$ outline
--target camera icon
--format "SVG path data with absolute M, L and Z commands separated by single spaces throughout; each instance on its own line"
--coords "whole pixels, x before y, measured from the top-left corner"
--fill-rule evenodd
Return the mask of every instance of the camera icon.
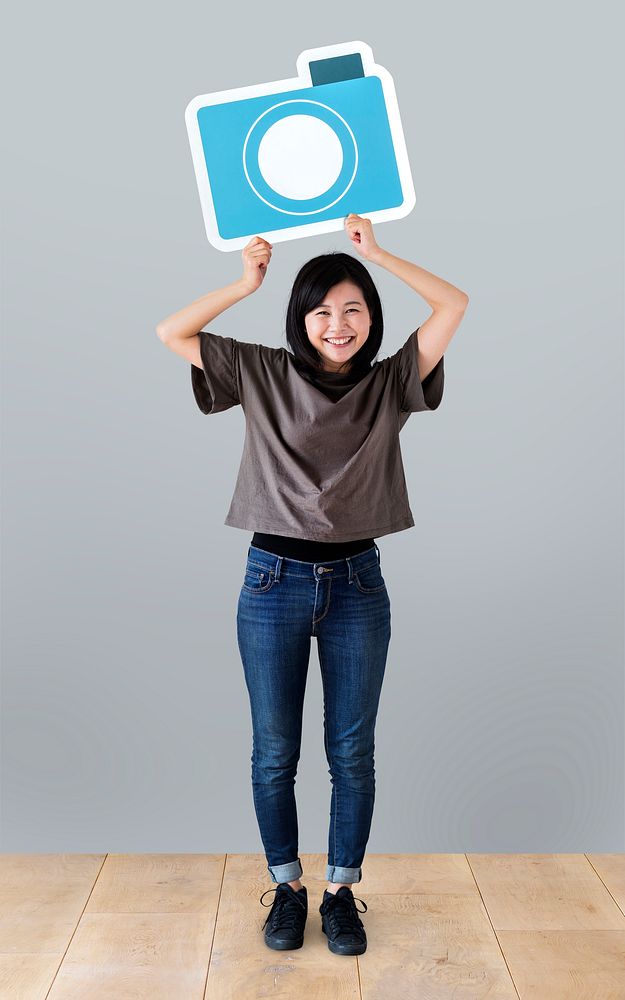
M 229 251 L 243 248 L 252 236 L 259 234 L 272 243 L 340 230 L 348 213 L 365 214 L 375 223 L 404 217 L 413 209 L 416 199 L 393 80 L 386 68 L 375 64 L 371 47 L 361 40 L 304 50 L 297 58 L 298 77 L 197 96 L 191 100 L 184 112 L 208 242 L 218 249 Z

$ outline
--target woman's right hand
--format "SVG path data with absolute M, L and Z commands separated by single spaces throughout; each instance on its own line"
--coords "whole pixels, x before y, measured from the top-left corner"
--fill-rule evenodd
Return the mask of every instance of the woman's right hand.
M 266 274 L 272 251 L 272 245 L 259 236 L 255 236 L 243 249 L 242 254 L 244 267 L 242 280 L 253 292 L 262 284 Z

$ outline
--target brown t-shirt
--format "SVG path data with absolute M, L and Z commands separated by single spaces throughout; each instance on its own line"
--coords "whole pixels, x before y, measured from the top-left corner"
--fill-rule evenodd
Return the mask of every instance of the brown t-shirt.
M 285 348 L 272 348 L 200 331 L 200 347 L 203 369 L 191 365 L 192 386 L 197 404 L 203 413 L 210 414 L 241 404 L 246 418 L 246 434 L 235 490 L 224 524 L 242 529 L 321 541 L 343 542 L 368 537 L 377 537 L 415 526 L 408 499 L 399 435 L 411 412 L 437 409 L 442 398 L 444 383 L 444 357 L 421 383 L 417 363 L 417 328 L 396 353 L 372 364 L 370 371 L 334 401 L 300 373 L 294 356 Z

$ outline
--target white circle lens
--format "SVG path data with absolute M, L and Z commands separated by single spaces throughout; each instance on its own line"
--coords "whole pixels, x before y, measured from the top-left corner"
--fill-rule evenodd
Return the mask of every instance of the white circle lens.
M 285 198 L 300 200 L 312 199 L 323 195 L 336 181 L 343 165 L 343 152 L 339 138 L 328 124 L 314 116 L 297 114 L 280 119 L 269 128 L 260 142 L 258 152 L 258 165 L 265 182 L 274 190 Z

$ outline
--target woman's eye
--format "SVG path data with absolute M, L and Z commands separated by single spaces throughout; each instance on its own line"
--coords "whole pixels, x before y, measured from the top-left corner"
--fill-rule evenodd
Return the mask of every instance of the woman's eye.
M 318 315 L 327 315 L 327 311 L 323 311 L 318 313 L 316 314 Z M 346 311 L 352 311 L 358 311 L 358 309 L 352 307 Z

